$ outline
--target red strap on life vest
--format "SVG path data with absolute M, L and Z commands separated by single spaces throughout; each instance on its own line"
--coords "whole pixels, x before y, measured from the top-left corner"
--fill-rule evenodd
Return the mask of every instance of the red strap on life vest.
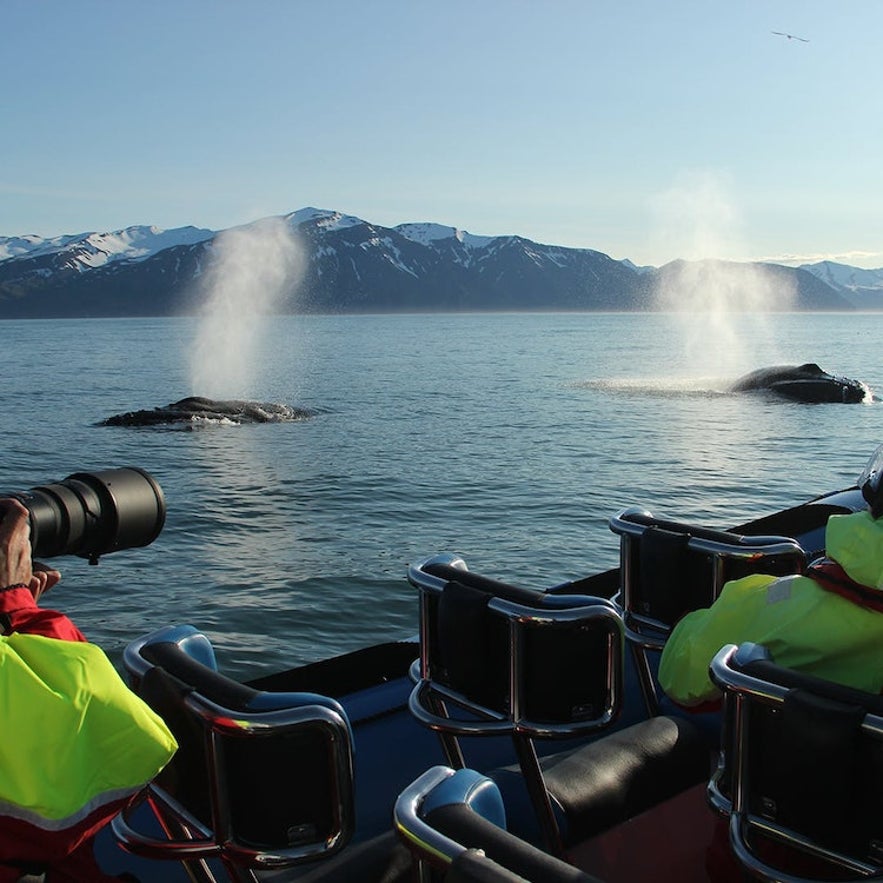
M 862 607 L 883 613 L 883 595 L 880 591 L 858 583 L 851 579 L 837 562 L 831 559 L 822 559 L 811 564 L 803 574 L 814 580 L 821 588 L 839 595 Z

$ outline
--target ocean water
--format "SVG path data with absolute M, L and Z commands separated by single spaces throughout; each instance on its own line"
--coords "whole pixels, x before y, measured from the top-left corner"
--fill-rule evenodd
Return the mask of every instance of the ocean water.
M 879 358 L 880 314 L 516 314 L 279 317 L 207 349 L 208 368 L 225 391 L 193 388 L 193 352 L 200 321 L 193 318 L 0 322 L 6 366 L 2 388 L 0 488 L 18 491 L 83 470 L 132 465 L 150 470 L 163 487 L 169 507 L 166 528 L 150 547 L 110 554 L 96 568 L 72 556 L 54 559 L 65 576 L 46 601 L 68 613 L 117 660 L 127 641 L 162 624 L 191 622 L 211 634 L 225 672 L 244 678 L 417 632 L 415 593 L 404 580 L 406 562 L 444 550 L 461 553 L 472 569 L 538 588 L 616 565 L 619 551 L 606 519 L 620 509 L 637 503 L 665 515 L 726 527 L 853 483 L 870 453 L 883 439 L 883 404 L 809 405 L 725 392 L 728 380 L 760 366 L 814 361 L 830 372 L 856 377 L 883 394 L 883 365 Z M 121 411 L 159 406 L 191 394 L 253 398 L 315 408 L 318 415 L 304 422 L 245 426 L 203 425 L 188 429 L 103 427 L 97 421 Z

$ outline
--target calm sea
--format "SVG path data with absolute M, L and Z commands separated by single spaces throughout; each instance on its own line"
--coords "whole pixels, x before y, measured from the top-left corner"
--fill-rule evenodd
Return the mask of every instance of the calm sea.
M 6 368 L 2 389 L 0 488 L 17 491 L 78 471 L 134 464 L 152 472 L 163 486 L 169 507 L 166 528 L 153 546 L 109 555 L 96 568 L 71 556 L 55 560 L 66 576 L 51 600 L 116 657 L 131 638 L 166 623 L 192 622 L 212 635 L 225 670 L 237 676 L 253 675 L 416 632 L 416 602 L 404 576 L 406 562 L 439 551 L 459 551 L 473 569 L 535 587 L 615 565 L 618 551 L 606 519 L 621 508 L 638 503 L 662 514 L 724 527 L 853 483 L 871 450 L 883 439 L 883 405 L 807 405 L 724 393 L 727 381 L 758 366 L 815 361 L 831 372 L 860 378 L 882 393 L 881 315 L 807 314 L 732 316 L 653 314 L 487 314 L 279 318 L 253 329 L 239 323 L 194 358 L 200 323 L 194 319 L 89 320 L 1 322 Z M 249 397 L 316 408 L 318 415 L 302 423 L 174 429 L 101 427 L 96 421 L 121 411 L 159 406 L 190 394 Z

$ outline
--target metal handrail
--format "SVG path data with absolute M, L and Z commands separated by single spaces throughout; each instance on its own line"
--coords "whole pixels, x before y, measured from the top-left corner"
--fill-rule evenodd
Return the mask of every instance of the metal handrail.
M 539 738 L 562 738 L 583 734 L 608 725 L 615 717 L 623 701 L 623 672 L 624 634 L 622 618 L 609 601 L 588 596 L 558 596 L 558 602 L 566 598 L 572 606 L 557 608 L 530 607 L 504 598 L 491 597 L 487 608 L 508 621 L 510 654 L 509 683 L 510 707 L 505 714 L 482 705 L 433 678 L 427 605 L 421 602 L 421 654 L 416 684 L 409 700 L 410 709 L 420 721 L 433 729 L 459 735 L 497 735 L 508 732 Z M 530 627 L 592 626 L 597 624 L 608 636 L 607 680 L 608 703 L 599 715 L 589 721 L 555 723 L 531 720 L 523 712 L 524 698 L 521 680 L 523 661 L 523 630 Z M 409 580 L 421 590 L 421 597 L 440 594 L 447 581 L 424 571 L 426 564 L 458 562 L 465 572 L 465 563 L 458 557 L 446 554 L 433 557 L 409 568 Z M 440 714 L 433 707 L 434 698 L 448 701 L 480 719 L 456 718 Z
M 353 787 L 353 766 L 350 726 L 342 710 L 317 703 L 313 694 L 302 694 L 305 700 L 297 705 L 298 694 L 278 694 L 281 699 L 290 695 L 292 705 L 263 710 L 231 709 L 217 703 L 194 690 L 181 697 L 185 709 L 203 728 L 206 770 L 209 786 L 210 828 L 196 818 L 177 800 L 155 783 L 149 784 L 138 800 L 121 812 L 112 822 L 113 831 L 123 847 L 134 853 L 152 858 L 186 860 L 218 857 L 239 866 L 254 868 L 280 868 L 339 851 L 351 838 L 354 830 Z M 338 786 L 332 806 L 333 829 L 324 840 L 286 847 L 264 847 L 247 844 L 236 838 L 232 823 L 232 811 L 221 765 L 220 739 L 260 739 L 281 738 L 306 726 L 320 728 L 328 734 L 330 772 Z M 145 800 L 161 806 L 185 833 L 180 837 L 159 838 L 138 829 L 133 819 L 135 808 Z M 138 640 L 127 648 L 125 661 L 131 675 L 138 681 L 152 667 L 140 652 L 151 639 L 190 640 L 201 635 L 189 627 L 172 627 Z
M 471 583 L 489 593 L 488 610 L 506 622 L 508 633 L 508 664 L 507 705 L 501 709 L 488 708 L 436 677 L 432 655 L 433 604 L 441 598 L 449 581 L 423 569 L 433 565 L 443 565 L 467 573 L 465 562 L 457 556 L 444 553 L 409 567 L 408 578 L 420 591 L 420 628 L 421 652 L 418 669 L 411 669 L 417 682 L 410 695 L 409 706 L 416 719 L 437 732 L 449 764 L 457 769 L 466 765 L 458 737 L 508 734 L 512 739 L 547 845 L 556 853 L 564 854 L 561 834 L 544 782 L 533 739 L 565 738 L 594 732 L 610 724 L 618 714 L 623 702 L 624 633 L 621 615 L 610 600 L 584 595 L 553 595 L 536 591 L 536 606 L 529 606 L 491 592 L 508 588 L 521 598 L 520 591 L 475 575 Z M 525 665 L 525 632 L 537 628 L 599 629 L 606 636 L 605 707 L 586 720 L 544 721 L 531 719 L 526 708 Z
M 413 843 L 424 853 L 445 864 L 449 864 L 457 856 L 466 848 L 440 832 L 425 822 L 420 815 L 420 807 L 426 795 L 447 779 L 454 775 L 455 771 L 449 767 L 435 766 L 426 771 L 401 792 L 394 805 L 393 817 L 395 829 L 402 838 Z

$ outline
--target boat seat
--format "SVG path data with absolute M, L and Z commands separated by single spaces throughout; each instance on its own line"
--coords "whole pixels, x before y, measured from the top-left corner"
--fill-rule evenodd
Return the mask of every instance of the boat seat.
M 648 720 L 606 734 L 601 738 L 576 748 L 550 754 L 539 758 L 544 785 L 552 800 L 553 809 L 564 843 L 568 846 L 587 840 L 640 814 L 694 785 L 707 781 L 711 768 L 711 756 L 705 736 L 695 724 L 683 717 L 658 715 Z M 517 794 L 517 780 L 523 775 L 519 765 L 509 765 L 488 772 L 507 797 Z M 522 836 L 530 836 L 530 829 L 513 819 Z
M 431 868 L 440 870 L 446 883 L 482 883 L 514 883 L 527 880 L 548 883 L 598 883 L 597 879 L 508 832 L 505 826 L 505 810 L 500 792 L 492 780 L 471 769 L 454 770 L 445 766 L 436 766 L 427 771 L 402 792 L 395 805 L 394 824 L 399 836 L 411 851 L 422 873 Z
M 729 819 L 729 841 L 735 857 L 750 873 L 765 878 L 801 883 L 832 878 L 832 866 L 838 873 L 837 880 L 883 880 L 883 697 L 777 666 L 763 646 L 749 644 L 724 646 L 711 663 L 711 677 L 724 694 L 724 735 L 719 766 L 708 787 L 711 804 Z
M 622 611 L 626 640 L 633 655 L 647 712 L 651 715 L 659 714 L 660 700 L 648 653 L 661 651 L 673 627 L 682 616 L 693 610 L 711 606 L 727 581 L 760 572 L 778 575 L 801 572 L 806 567 L 806 554 L 796 540 L 779 536 L 747 536 L 660 518 L 643 509 L 629 508 L 610 518 L 610 530 L 620 537 L 620 590 L 616 599 Z
M 347 845 L 354 827 L 352 732 L 344 710 L 335 700 L 312 693 L 277 693 L 257 690 L 218 673 L 212 643 L 191 625 L 165 627 L 130 644 L 123 654 L 132 689 L 164 718 L 180 745 L 175 757 L 143 793 L 140 803 L 148 803 L 164 832 L 156 835 L 135 817 L 137 802 L 113 820 L 113 832 L 122 846 L 134 854 L 151 858 L 183 861 L 195 879 L 211 879 L 204 861 L 218 858 L 232 880 L 255 879 L 254 870 L 282 868 L 333 855 Z
M 420 592 L 421 655 L 413 667 L 414 688 L 408 703 L 417 720 L 438 732 L 450 767 L 465 768 L 461 737 L 501 735 L 511 737 L 519 764 L 493 772 L 509 794 L 514 779 L 525 786 L 545 843 L 551 851 L 562 855 L 566 844 L 599 832 L 707 778 L 710 766 L 707 745 L 699 729 L 684 719 L 665 718 L 642 722 L 607 738 L 539 759 L 535 740 L 575 738 L 601 734 L 617 720 L 623 704 L 623 624 L 619 612 L 611 600 L 584 595 L 567 595 L 520 588 L 469 572 L 461 558 L 443 553 L 409 568 L 409 580 Z

